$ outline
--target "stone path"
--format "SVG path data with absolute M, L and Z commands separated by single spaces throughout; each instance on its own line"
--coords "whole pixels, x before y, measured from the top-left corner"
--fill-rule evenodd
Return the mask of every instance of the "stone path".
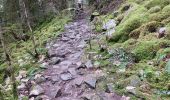
M 98 81 L 105 77 L 105 75 L 102 71 L 102 70 L 94 68 L 93 65 L 90 60 L 86 62 L 83 62 L 82 57 L 84 53 L 84 49 L 87 44 L 86 45 L 86 40 L 88 40 L 91 32 L 87 22 L 89 22 L 87 20 L 83 19 L 80 20 L 75 22 L 73 22 L 65 26 L 65 32 L 62 33 L 58 38 L 58 39 L 47 44 L 49 58 L 46 62 L 45 60 L 44 63 L 47 67 L 47 68 L 44 72 L 39 75 L 36 75 L 31 89 L 28 94 L 29 94 L 30 100 L 127 100 L 126 97 L 119 96 L 114 93 L 110 92 L 101 91 L 97 91 L 96 86 L 97 83 L 98 85 Z

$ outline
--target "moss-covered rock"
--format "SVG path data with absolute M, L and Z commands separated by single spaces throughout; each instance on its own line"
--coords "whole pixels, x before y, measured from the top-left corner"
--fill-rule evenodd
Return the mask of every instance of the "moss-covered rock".
M 168 41 L 164 40 L 160 40 L 154 39 L 156 40 L 146 41 L 142 41 L 142 40 L 136 44 L 136 45 L 133 51 L 132 51 L 136 56 L 139 60 L 148 59 L 146 60 L 150 59 L 153 59 L 155 57 L 158 50 L 169 45 L 170 43 L 170 41 L 166 40 Z
M 150 13 L 155 13 L 160 11 L 161 9 L 161 7 L 160 6 L 156 6 L 151 8 L 147 11 Z
M 148 13 L 146 12 L 147 10 L 142 6 L 136 5 L 138 4 L 133 4 L 133 7 L 131 7 L 126 15 L 124 15 L 124 17 L 120 24 L 116 27 L 116 31 L 113 35 L 111 39 L 111 41 L 118 42 L 123 42 L 129 39 L 129 36 L 130 32 L 139 27 L 148 20 L 148 16 L 147 18 Z
M 170 1 L 168 0 L 148 0 L 147 2 L 146 0 L 145 7 L 149 9 L 155 6 L 160 5 L 161 8 L 162 6 L 162 8 L 169 4 L 170 4 Z
M 166 39 L 170 39 L 170 23 L 169 25 L 167 24 L 165 35 L 166 35 L 165 38 Z
M 134 30 L 129 34 L 130 39 L 131 38 L 138 39 L 140 35 L 141 31 L 140 28 L 138 28 Z
M 157 29 L 162 26 L 163 26 L 163 24 L 159 22 L 155 21 L 152 21 L 144 24 L 140 27 L 132 31 L 129 35 L 129 37 L 131 37 L 137 39 L 140 37 L 140 38 L 149 34 L 149 33 L 153 33 L 157 32 Z
M 115 19 L 119 25 L 120 22 L 121 24 L 122 19 L 123 21 L 124 15 L 125 14 L 119 14 Z
M 157 29 L 162 26 L 163 26 L 163 24 L 159 22 L 155 21 L 150 21 L 152 22 L 149 22 L 141 26 L 140 29 L 141 31 L 140 36 L 144 36 L 150 33 L 158 32 L 157 31 Z
M 170 13 L 162 12 L 157 12 L 159 13 L 154 13 L 150 15 L 149 16 L 149 20 L 153 21 L 157 21 L 161 22 L 163 20 L 167 19 L 170 15 Z
M 163 14 L 164 13 L 170 13 L 170 5 L 168 5 L 166 6 L 162 9 Z M 170 1 L 169 0 L 169 2 L 170 2 Z
M 161 24 L 162 22 L 165 26 L 166 25 L 170 24 L 170 17 L 167 18 L 163 20 L 162 20 Z
M 128 2 L 133 2 L 134 4 L 134 2 L 138 4 L 143 4 L 143 0 L 128 0 Z
M 132 39 L 129 39 L 122 44 L 121 46 L 127 50 L 130 51 L 135 47 L 135 45 L 138 41 L 136 39 L 130 38 Z M 119 47 L 120 47 L 120 46 L 119 45 Z

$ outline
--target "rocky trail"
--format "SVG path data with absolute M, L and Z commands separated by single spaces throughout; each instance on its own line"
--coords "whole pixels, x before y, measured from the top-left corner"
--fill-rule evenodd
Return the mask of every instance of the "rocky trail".
M 30 82 L 32 87 L 29 91 L 25 92 L 29 95 L 30 99 L 31 100 L 126 100 L 126 97 L 123 97 L 111 92 L 111 91 L 107 92 L 103 91 L 99 91 L 96 89 L 96 85 L 97 85 L 99 80 L 100 82 L 102 78 L 107 78 L 105 73 L 101 70 L 93 67 L 91 60 L 86 61 L 86 62 L 82 60 L 82 58 L 84 54 L 84 49 L 87 45 L 88 40 L 92 34 L 87 20 L 86 19 L 83 19 L 76 21 L 69 24 L 65 26 L 65 32 L 64 32 L 59 35 L 57 40 L 54 40 L 47 44 L 48 53 L 49 55 L 49 59 L 44 60 L 43 63 L 46 67 L 47 69 L 44 71 L 34 76 L 36 77 Z M 23 94 L 23 91 L 20 93 Z

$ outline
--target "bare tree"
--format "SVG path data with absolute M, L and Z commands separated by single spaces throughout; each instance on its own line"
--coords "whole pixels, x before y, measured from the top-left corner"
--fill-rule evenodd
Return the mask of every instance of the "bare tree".
M 0 41 L 3 48 L 6 59 L 6 61 L 8 65 L 8 67 L 6 71 L 8 71 L 9 75 L 7 75 L 11 77 L 11 81 L 13 86 L 13 95 L 14 99 L 18 100 L 16 99 L 18 99 L 17 88 L 17 86 L 15 80 L 14 69 L 12 65 L 10 56 L 7 50 L 7 46 L 5 44 L 3 34 L 4 33 L 1 26 L 0 27 Z

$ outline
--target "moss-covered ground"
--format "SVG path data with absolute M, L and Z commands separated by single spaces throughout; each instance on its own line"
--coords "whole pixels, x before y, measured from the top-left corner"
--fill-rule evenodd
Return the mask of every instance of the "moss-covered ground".
M 40 67 L 41 65 L 39 64 L 37 59 L 33 58 L 33 57 L 31 54 L 33 50 L 33 47 L 32 40 L 29 40 L 25 41 L 19 41 L 7 43 L 6 44 L 8 48 L 12 60 L 12 64 L 14 67 L 16 77 L 17 76 L 19 71 L 21 70 L 25 70 L 27 71 L 27 75 L 30 76 L 34 74 L 35 74 L 35 72 L 42 70 Z M 65 24 L 66 24 L 71 20 L 69 16 L 56 16 L 56 17 L 48 21 L 46 21 L 36 28 L 33 32 L 35 39 L 37 50 L 40 56 L 40 60 L 42 56 L 46 56 L 47 51 L 45 47 L 46 43 L 52 39 L 56 38 L 64 29 Z M 5 85 L 4 79 L 5 69 L 6 69 L 8 65 L 4 62 L 4 56 L 2 48 L 0 50 L 1 55 L 2 55 L 0 59 L 0 83 L 1 85 Z M 13 100 L 11 96 L 12 96 L 10 91 L 3 91 L 5 99 L 9 100 Z M 1 90 L 3 88 L 1 87 L 0 87 Z M 29 34 L 31 33 L 26 33 Z M 5 90 L 7 90 L 6 88 Z
M 116 31 L 112 36 L 112 38 L 108 41 L 106 40 L 104 35 L 99 38 L 101 38 L 99 41 L 106 45 L 106 51 L 102 52 L 100 50 L 100 46 L 96 46 L 97 41 L 93 40 L 92 47 L 91 51 L 88 47 L 87 51 L 98 52 L 98 55 L 103 56 L 97 59 L 95 57 L 93 61 L 100 63 L 100 68 L 104 69 L 108 74 L 109 76 L 114 77 L 113 84 L 117 93 L 126 95 L 130 96 L 132 100 L 138 100 L 142 97 L 142 100 L 169 100 L 170 98 L 170 42 L 169 38 L 170 30 L 170 0 L 127 0 L 125 4 L 123 4 L 116 12 L 116 16 L 112 13 L 108 13 L 107 15 L 102 15 L 97 18 L 103 21 L 107 21 L 111 19 L 115 19 L 117 21 L 117 25 L 115 29 Z M 123 48 L 124 50 L 133 54 L 135 58 L 135 62 L 128 65 L 126 61 L 120 62 L 111 61 L 112 55 L 109 54 L 111 50 L 117 49 L 118 48 Z M 132 85 L 132 81 L 137 81 L 140 80 L 139 84 L 136 82 L 136 93 L 134 94 L 127 92 L 125 88 L 130 85 Z M 161 38 L 157 38 L 158 31 L 162 27 L 166 28 L 165 36 Z M 97 27 L 97 31 L 102 31 L 101 22 L 100 23 L 96 23 Z M 119 56 L 123 57 L 122 55 Z M 128 55 L 123 55 L 126 56 Z

